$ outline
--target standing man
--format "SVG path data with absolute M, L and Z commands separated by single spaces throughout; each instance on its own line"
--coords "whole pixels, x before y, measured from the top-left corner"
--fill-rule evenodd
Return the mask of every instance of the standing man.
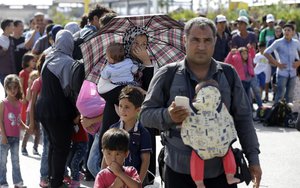
M 294 32 L 294 26 L 291 24 L 287 24 L 283 27 L 284 33 L 284 37 L 276 40 L 275 39 L 274 43 L 265 50 L 264 54 L 271 63 L 277 67 L 277 90 L 275 98 L 275 103 L 277 103 L 280 99 L 285 98 L 287 103 L 293 102 L 293 95 L 295 86 L 296 78 L 296 70 L 298 66 L 300 66 L 299 56 L 300 48 L 300 44 L 298 40 L 293 38 Z M 274 59 L 271 53 L 277 51 L 279 56 L 279 60 Z
M 262 172 L 260 167 L 258 154 L 260 153 L 258 139 L 253 125 L 251 108 L 247 96 L 235 71 L 232 72 L 233 81 L 232 92 L 220 63 L 215 61 L 212 57 L 216 40 L 216 29 L 214 23 L 207 18 L 197 17 L 187 22 L 184 29 L 185 34 L 184 39 L 186 50 L 186 59 L 180 63 L 169 89 L 169 93 L 170 97 L 168 99 L 160 96 L 166 96 L 164 83 L 168 66 L 162 67 L 155 75 L 152 80 L 140 114 L 142 124 L 147 127 L 157 128 L 166 132 L 165 161 L 166 167 L 165 178 L 166 188 L 197 188 L 190 174 L 190 159 L 192 149 L 184 144 L 180 135 L 180 126 L 183 121 L 189 114 L 188 110 L 181 106 L 176 106 L 174 100 L 175 96 L 186 96 L 193 100 L 195 92 L 195 85 L 204 80 L 214 79 L 219 83 L 222 99 L 230 111 L 233 117 L 240 142 L 248 160 L 251 174 L 256 188 L 259 187 Z M 226 179 L 222 165 L 222 158 L 214 158 L 209 160 L 205 161 L 205 176 L 204 183 L 207 188 L 225 188 L 238 187 L 235 185 L 228 185 Z
M 215 22 L 217 30 L 217 36 L 213 58 L 217 60 L 218 61 L 224 61 L 230 50 L 229 46 L 230 38 L 229 34 L 225 32 L 227 21 L 226 17 L 223 15 L 217 15 L 215 19 Z
M 18 74 L 22 69 L 22 58 L 24 54 L 28 51 L 25 47 L 25 38 L 23 35 L 24 29 L 24 25 L 22 21 L 20 20 L 15 20 L 13 24 L 14 24 L 14 30 L 13 35 L 12 35 L 15 47 L 14 54 L 15 56 L 16 70 Z
M 267 27 L 263 29 L 260 33 L 259 37 L 259 41 L 260 43 L 264 43 L 268 45 L 269 41 L 275 38 L 275 28 L 274 30 L 275 19 L 273 15 L 272 14 L 268 14 L 266 17 L 266 19 Z
M 15 45 L 14 44 L 13 39 L 11 36 L 13 33 L 14 28 L 13 21 L 13 20 L 8 19 L 4 19 L 1 23 L 1 28 L 3 32 L 0 36 L 0 81 L 4 86 L 4 78 L 9 74 L 17 74 L 15 61 L 14 54 Z
M 31 50 L 33 46 L 38 39 L 43 36 L 45 32 L 44 15 L 42 12 L 38 12 L 34 14 L 34 24 L 35 22 L 34 30 L 27 32 L 26 36 L 25 37 L 25 47 L 30 50 Z

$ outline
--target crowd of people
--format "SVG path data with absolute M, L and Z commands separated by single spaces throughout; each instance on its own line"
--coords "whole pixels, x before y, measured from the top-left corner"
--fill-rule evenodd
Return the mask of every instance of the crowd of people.
M 82 179 L 95 181 L 94 188 L 107 187 L 140 187 L 153 184 L 156 170 L 156 149 L 155 138 L 157 129 L 164 132 L 165 154 L 165 188 L 237 187 L 238 179 L 233 177 L 235 170 L 230 163 L 226 163 L 230 170 L 223 169 L 222 159 L 224 155 L 201 160 L 195 149 L 185 143 L 182 138 L 181 125 L 191 114 L 190 109 L 175 104 L 175 96 L 187 96 L 196 107 L 191 107 L 198 116 L 202 117 L 199 111 L 208 110 L 200 104 L 211 101 L 213 97 L 204 100 L 208 95 L 203 92 L 210 86 L 217 90 L 219 103 L 209 113 L 220 113 L 220 109 L 225 110 L 235 130 L 247 159 L 255 187 L 259 187 L 262 174 L 259 159 L 259 144 L 253 124 L 253 100 L 257 103 L 258 109 L 264 108 L 264 103 L 271 101 L 269 94 L 272 89 L 275 103 L 282 99 L 300 106 L 299 93 L 294 95 L 300 87 L 300 40 L 295 21 L 277 22 L 272 14 L 265 15 L 260 26 L 250 18 L 247 13 L 242 12 L 234 22 L 229 22 L 224 15 L 219 15 L 213 20 L 202 17 L 193 18 L 185 24 L 183 42 L 186 52 L 186 58 L 179 63 L 166 95 L 165 87 L 169 66 L 165 66 L 157 70 L 148 53 L 148 34 L 144 29 L 137 27 L 128 30 L 122 42 L 110 44 L 106 52 L 106 64 L 102 70 L 97 89 L 99 94 L 105 101 L 105 106 L 97 117 L 87 117 L 79 113 L 75 101 L 79 91 L 74 91 L 71 81 L 72 67 L 75 61 L 82 58 L 82 53 L 79 47 L 81 41 L 92 36 L 117 15 L 112 9 L 97 5 L 82 20 L 80 24 L 70 22 L 64 26 L 54 23 L 42 13 L 36 13 L 31 21 L 29 30 L 24 33 L 24 23 L 19 20 L 4 19 L 0 22 L 3 33 L 0 37 L 0 80 L 5 92 L 5 98 L 0 103 L 0 188 L 8 187 L 6 176 L 7 153 L 11 149 L 13 183 L 16 188 L 26 187 L 20 172 L 19 151 L 21 126 L 24 132 L 21 148 L 21 154 L 28 157 L 27 143 L 30 135 L 34 135 L 33 155 L 39 155 L 38 147 L 42 136 L 43 150 L 41 156 L 39 187 L 63 188 L 61 187 L 78 188 Z M 100 121 L 102 125 L 95 135 L 89 133 L 89 127 Z M 230 143 L 224 151 L 229 151 L 233 160 Z M 199 83 L 205 83 L 201 89 L 197 87 Z M 225 69 L 230 72 L 230 81 Z

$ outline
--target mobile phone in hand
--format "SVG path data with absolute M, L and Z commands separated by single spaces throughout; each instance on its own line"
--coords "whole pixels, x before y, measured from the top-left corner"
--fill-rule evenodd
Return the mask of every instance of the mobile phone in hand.
M 182 106 L 188 109 L 190 108 L 189 99 L 188 97 L 184 96 L 176 96 L 175 98 L 175 102 L 176 106 Z

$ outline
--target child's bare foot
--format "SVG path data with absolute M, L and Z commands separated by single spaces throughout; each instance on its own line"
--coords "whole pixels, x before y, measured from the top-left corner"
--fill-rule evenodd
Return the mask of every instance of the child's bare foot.
M 197 188 L 205 188 L 204 182 L 202 181 L 195 181 L 195 183 L 197 186 Z
M 234 174 L 226 174 L 227 183 L 229 184 L 233 184 L 241 182 L 240 181 L 240 179 L 234 177 Z

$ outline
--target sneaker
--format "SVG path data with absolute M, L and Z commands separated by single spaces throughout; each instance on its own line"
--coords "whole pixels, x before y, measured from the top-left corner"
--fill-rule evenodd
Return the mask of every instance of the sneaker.
M 43 188 L 47 188 L 49 185 L 48 181 L 43 179 L 42 179 L 39 184 L 39 186 Z
M 79 179 L 80 181 L 84 180 L 85 176 L 85 174 L 81 172 L 79 172 Z
M 0 185 L 0 188 L 9 188 L 9 185 L 7 184 L 3 184 L 5 185 Z
M 80 181 L 78 181 L 72 180 L 70 186 L 69 184 L 68 188 L 79 188 L 80 186 Z
M 23 182 L 19 182 L 21 183 L 15 184 L 14 188 L 27 188 L 27 186 L 23 185 Z
M 33 155 L 40 155 L 37 149 L 38 148 L 33 148 Z
M 71 184 L 71 180 L 72 181 L 70 176 L 64 176 L 64 178 L 63 182 L 67 184 Z
M 22 155 L 27 156 L 28 156 L 28 153 L 26 148 L 22 148 L 21 153 L 22 151 Z

